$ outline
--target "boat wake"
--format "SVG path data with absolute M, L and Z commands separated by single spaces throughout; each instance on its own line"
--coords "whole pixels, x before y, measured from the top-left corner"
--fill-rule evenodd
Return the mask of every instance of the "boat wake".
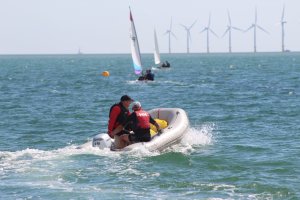
M 150 152 L 146 149 L 135 149 L 131 151 L 127 152 L 112 152 L 109 148 L 100 150 L 100 149 L 92 147 L 91 140 L 81 145 L 70 145 L 63 148 L 48 151 L 35 149 L 26 149 L 19 151 L 14 152 L 4 151 L 0 151 L 0 175 L 7 170 L 25 170 L 31 163 L 42 162 L 52 163 L 60 160 L 65 161 L 75 156 L 90 155 L 96 155 L 94 156 L 117 158 L 123 155 L 123 154 L 136 157 L 141 157 L 156 156 L 170 152 L 180 152 L 186 154 L 196 151 L 207 145 L 213 145 L 214 141 L 213 134 L 214 129 L 215 129 L 214 125 L 209 124 L 199 127 L 195 127 L 189 128 L 188 132 L 187 132 L 180 143 L 168 148 L 161 152 Z
M 205 125 L 198 127 L 193 127 L 189 128 L 188 133 L 184 135 L 184 136 L 180 143 L 171 147 L 168 148 L 161 153 L 172 152 L 179 152 L 185 154 L 189 154 L 191 153 L 202 149 L 202 147 L 205 147 L 209 145 L 213 145 L 215 140 L 214 137 L 213 132 L 215 129 L 215 125 L 213 124 L 205 124 Z
M 35 187 L 59 190 L 63 190 L 68 192 L 72 191 L 87 190 L 96 193 L 100 191 L 92 189 L 89 185 L 82 189 L 81 184 L 77 185 L 76 183 L 81 180 L 85 180 L 87 175 L 92 179 L 97 172 L 97 177 L 106 176 L 107 171 L 113 174 L 126 173 L 132 174 L 136 165 L 145 159 L 153 159 L 158 160 L 163 159 L 164 156 L 169 157 L 169 154 L 189 155 L 193 152 L 201 150 L 206 146 L 213 144 L 213 135 L 214 127 L 209 125 L 197 128 L 190 128 L 180 143 L 168 148 L 161 152 L 151 152 L 146 149 L 136 149 L 126 152 L 114 152 L 109 149 L 101 149 L 92 147 L 91 140 L 81 145 L 71 145 L 54 150 L 26 149 L 14 152 L 6 151 L 0 151 L 0 179 L 2 182 L 0 186 L 13 184 L 15 187 L 16 178 L 20 188 L 30 188 Z M 112 162 L 117 164 L 112 166 Z M 148 171 L 145 175 L 149 175 Z M 105 173 L 100 175 L 98 173 Z M 156 176 L 156 172 L 153 174 Z

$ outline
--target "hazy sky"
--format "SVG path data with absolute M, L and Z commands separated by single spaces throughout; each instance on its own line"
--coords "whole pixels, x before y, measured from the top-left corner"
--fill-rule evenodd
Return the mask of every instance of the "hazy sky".
M 227 16 L 227 8 L 230 12 L 233 25 L 242 29 L 248 28 L 254 21 L 254 11 L 256 5 L 258 14 L 258 24 L 270 32 L 270 36 L 258 30 L 258 51 L 281 51 L 281 30 L 280 23 L 283 8 L 285 4 L 286 34 L 286 48 L 295 51 L 300 51 L 300 0 L 0 0 L 0 54 L 20 54 L 77 53 L 80 46 L 82 53 L 130 53 L 129 28 L 129 5 L 131 7 L 142 53 L 152 53 L 154 44 L 153 39 L 153 29 L 156 27 L 161 53 L 168 51 L 168 38 L 164 33 L 169 28 L 171 16 L 173 20 L 173 31 L 177 39 L 172 38 L 172 52 L 186 52 L 186 32 L 179 24 L 190 26 L 196 19 L 198 23 L 191 29 L 192 40 L 189 50 L 194 53 L 206 51 L 206 35 L 199 32 L 208 24 L 208 16 L 211 11 L 211 28 L 220 36 L 225 32 L 228 21 Z M 234 31 L 232 44 L 234 52 L 244 52 L 253 51 L 253 31 L 245 33 Z M 228 37 L 216 38 L 211 34 L 210 48 L 211 52 L 228 52 Z

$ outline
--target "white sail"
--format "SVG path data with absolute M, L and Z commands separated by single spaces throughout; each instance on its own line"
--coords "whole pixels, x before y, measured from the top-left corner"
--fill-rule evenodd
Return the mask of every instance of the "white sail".
M 159 50 L 158 43 L 157 39 L 156 30 L 154 30 L 154 37 L 155 45 L 154 58 L 155 64 L 160 64 L 161 63 Z
M 130 15 L 131 29 L 131 33 L 130 37 L 131 41 L 131 50 L 133 62 L 135 73 L 136 74 L 140 74 L 142 71 L 141 57 L 140 52 L 138 40 L 135 28 L 134 22 L 131 11 L 130 9 Z

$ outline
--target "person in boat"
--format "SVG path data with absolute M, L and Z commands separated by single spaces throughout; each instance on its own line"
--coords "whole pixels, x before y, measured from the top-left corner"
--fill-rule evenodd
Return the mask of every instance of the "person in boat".
M 147 142 L 151 140 L 150 127 L 150 123 L 156 126 L 156 127 L 159 133 L 160 131 L 160 127 L 158 123 L 151 117 L 149 113 L 143 110 L 140 102 L 136 101 L 132 103 L 132 110 L 134 111 L 127 119 L 127 120 L 112 131 L 112 135 L 116 134 L 129 124 L 132 128 L 134 134 L 124 134 L 120 136 L 120 139 L 124 142 L 122 147 L 119 148 L 122 148 L 130 144 L 138 142 Z
M 130 104 L 134 101 L 131 97 L 127 95 L 123 95 L 120 100 L 120 102 L 115 104 L 111 106 L 109 115 L 108 126 L 108 130 L 107 132 L 110 137 L 115 139 L 116 143 L 118 143 L 121 135 L 129 133 L 129 132 L 131 129 L 129 125 L 124 127 L 124 129 L 116 132 L 113 135 L 112 133 L 119 125 L 124 123 L 127 120 L 131 113 L 130 114 L 129 108 Z
M 154 81 L 154 76 L 155 76 L 151 71 L 151 69 L 147 69 L 149 70 L 146 70 L 146 74 L 144 74 L 137 79 L 140 81 L 149 80 L 150 81 Z
M 169 68 L 170 67 L 170 63 L 167 61 L 166 61 L 160 66 L 163 68 Z
M 150 69 L 146 70 L 146 72 L 145 79 L 148 80 L 154 81 L 154 75 L 151 71 L 151 69 Z

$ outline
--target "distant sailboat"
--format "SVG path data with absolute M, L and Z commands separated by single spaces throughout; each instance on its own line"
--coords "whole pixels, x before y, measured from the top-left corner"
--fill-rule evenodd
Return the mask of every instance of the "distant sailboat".
M 77 54 L 80 55 L 82 54 L 81 49 L 79 47 L 78 52 Z
M 159 49 L 158 44 L 156 32 L 155 28 L 154 30 L 154 40 L 155 44 L 154 55 L 154 61 L 156 65 L 162 64 L 161 63 Z
M 157 37 L 156 31 L 154 28 L 154 42 L 155 46 L 154 53 L 154 62 L 157 66 L 158 64 L 158 68 L 168 68 L 170 67 L 170 63 L 167 62 L 169 61 L 165 61 L 163 64 L 161 61 L 159 50 L 158 42 Z
M 135 74 L 139 75 L 140 74 L 142 73 L 142 68 L 141 57 L 139 45 L 136 31 L 134 22 L 131 11 L 130 9 L 130 13 L 131 31 L 130 39 L 131 41 L 131 49 L 133 64 L 135 72 Z
M 138 40 L 136 31 L 132 14 L 130 9 L 130 15 L 131 29 L 131 33 L 130 37 L 131 41 L 131 49 L 133 64 L 136 76 L 137 75 L 142 75 L 137 79 L 140 81 L 153 81 L 154 79 L 154 74 L 150 72 L 152 71 L 150 70 L 146 70 L 146 74 L 141 74 L 142 72 L 142 67 L 140 50 Z

